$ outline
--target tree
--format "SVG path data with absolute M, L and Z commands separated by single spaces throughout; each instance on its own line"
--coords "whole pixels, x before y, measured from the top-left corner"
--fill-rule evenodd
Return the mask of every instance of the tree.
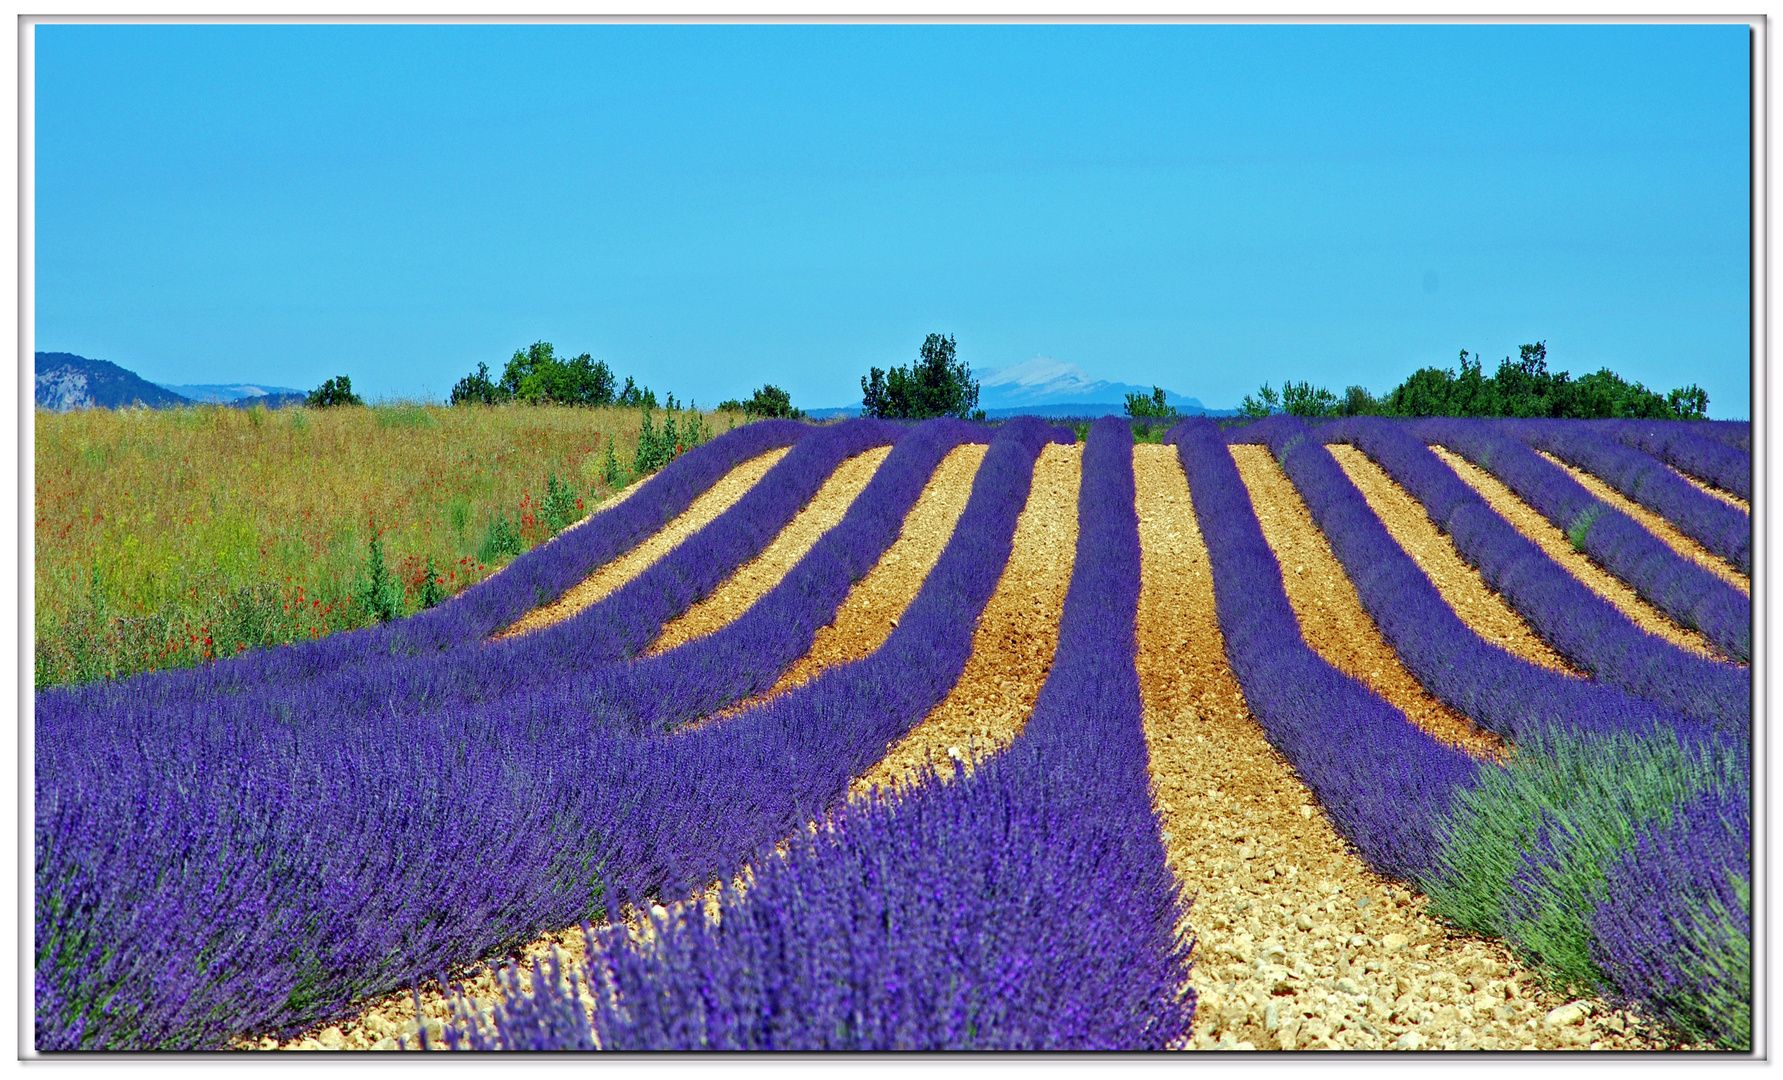
M 1706 411 L 1709 399 L 1706 392 L 1692 382 L 1688 387 L 1671 390 L 1667 396 L 1667 403 L 1675 419 L 1694 420 L 1706 418 Z
M 1320 417 L 1337 415 L 1339 411 L 1339 400 L 1328 390 L 1321 387 L 1314 388 L 1308 381 L 1295 382 L 1289 381 L 1284 383 L 1282 391 L 1282 410 L 1290 414 L 1305 417 Z
M 351 391 L 350 378 L 344 374 L 326 381 L 306 396 L 305 405 L 311 408 L 322 408 L 348 405 L 359 406 L 364 404 L 362 399 Z
M 1241 414 L 1248 417 L 1261 418 L 1280 411 L 1280 397 L 1266 380 L 1259 389 L 1258 395 L 1254 398 L 1247 394 L 1240 406 Z
M 805 412 L 792 407 L 788 392 L 772 384 L 768 384 L 756 390 L 750 399 L 746 401 L 731 399 L 720 403 L 717 408 L 721 410 L 732 409 L 755 417 L 799 419 L 805 417 Z
M 463 404 L 498 404 L 511 400 L 512 396 L 505 387 L 493 382 L 489 377 L 487 364 L 479 362 L 477 371 L 466 376 L 455 385 L 451 394 L 451 404 L 455 406 Z
M 551 343 L 539 341 L 525 350 L 517 350 L 505 367 L 500 386 L 510 398 L 529 403 L 550 403 L 597 407 L 614 403 L 614 375 L 604 361 L 595 361 L 586 353 L 569 360 L 558 359 Z
M 614 403 L 622 407 L 652 409 L 658 406 L 654 392 L 647 388 L 639 388 L 632 377 L 627 376 L 624 387 L 615 399 Z
M 954 337 L 931 333 L 925 339 L 914 366 L 893 368 L 888 372 L 870 366 L 869 375 L 861 379 L 864 415 L 881 418 L 922 419 L 939 416 L 982 418 L 982 412 L 976 411 L 980 389 L 968 366 L 956 358 L 956 345 Z
M 1142 393 L 1129 393 L 1125 395 L 1125 412 L 1128 417 L 1136 419 L 1150 419 L 1154 418 L 1169 419 L 1176 418 L 1179 414 L 1175 407 L 1167 404 L 1165 391 L 1154 385 L 1149 397 Z

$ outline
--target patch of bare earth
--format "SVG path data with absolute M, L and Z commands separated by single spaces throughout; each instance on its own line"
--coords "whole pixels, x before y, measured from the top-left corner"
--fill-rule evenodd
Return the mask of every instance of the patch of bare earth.
M 1706 493 L 1750 515 L 1751 507 L 1748 501 L 1730 492 L 1725 491 L 1689 475 L 1668 464 L 1665 466 L 1682 479 Z
M 1462 621 L 1483 638 L 1524 660 L 1570 675 L 1582 675 L 1539 636 L 1503 597 L 1489 587 L 1478 570 L 1463 560 L 1446 535 L 1438 531 L 1418 501 L 1399 486 L 1381 468 L 1355 447 L 1339 444 L 1327 446 L 1394 540 L 1416 563 Z
M 714 632 L 738 618 L 760 598 L 777 586 L 827 531 L 837 526 L 892 450 L 890 446 L 874 448 L 842 462 L 800 512 L 758 556 L 739 569 L 709 595 L 666 625 L 647 651 L 654 655 Z
M 1683 533 L 1665 519 L 1622 495 L 1589 473 L 1572 467 L 1554 456 L 1538 450 L 1538 454 L 1565 471 L 1594 497 L 1628 516 L 1680 555 L 1696 563 L 1750 596 L 1750 581 L 1748 577 Z
M 1647 602 L 1631 588 L 1572 547 L 1567 535 L 1519 498 L 1492 475 L 1444 448 L 1435 445 L 1430 448 L 1485 500 L 1490 507 L 1575 578 L 1614 607 L 1642 629 L 1693 653 L 1722 661 L 1726 658 L 1699 632 L 1684 628 Z
M 1430 694 L 1403 665 L 1363 607 L 1355 589 L 1295 489 L 1266 446 L 1236 445 L 1229 447 L 1250 496 L 1264 535 L 1281 566 L 1286 594 L 1307 644 L 1331 665 L 1361 681 L 1431 735 L 1477 757 L 1502 758 L 1504 742 Z
M 1154 785 L 1170 864 L 1194 902 L 1188 917 L 1198 938 L 1191 981 L 1198 996 L 1192 1047 L 1203 1049 L 1652 1049 L 1654 1045 L 1630 1034 L 1627 1018 L 1596 1001 L 1572 1002 L 1545 996 L 1500 942 L 1455 936 L 1425 913 L 1425 899 L 1371 872 L 1330 826 L 1311 796 L 1250 715 L 1227 663 L 1215 612 L 1211 573 L 1186 482 L 1171 447 L 1143 445 L 1134 448 L 1143 571 L 1138 620 L 1139 664 Z
M 950 693 L 903 739 L 888 748 L 884 759 L 853 783 L 853 795 L 860 796 L 875 786 L 891 788 L 915 778 L 924 762 L 975 761 L 1009 744 L 1022 729 L 1049 671 L 1057 645 L 1059 619 L 1074 563 L 1082 447 L 1047 444 L 1036 462 L 1029 496 L 1014 533 L 1010 557 L 975 629 L 972 655 Z
M 620 557 L 600 567 L 553 602 L 537 607 L 491 638 L 498 640 L 530 633 L 572 617 L 638 576 L 681 542 L 730 508 L 789 451 L 786 447 L 757 456 L 730 471 L 662 529 Z

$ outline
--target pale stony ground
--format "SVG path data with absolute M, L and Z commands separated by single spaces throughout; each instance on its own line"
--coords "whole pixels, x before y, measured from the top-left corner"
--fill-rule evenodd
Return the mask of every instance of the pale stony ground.
M 570 618 L 637 576 L 681 542 L 734 505 L 756 483 L 790 451 L 786 448 L 771 451 L 742 463 L 693 501 L 689 508 L 644 542 L 596 571 L 551 603 L 537 608 L 494 636 L 496 640 L 529 633 Z M 643 485 L 633 484 L 626 490 L 627 494 Z
M 1201 1049 L 1662 1049 L 1599 1001 L 1563 1001 L 1546 995 L 1500 943 L 1456 936 L 1424 912 L 1424 899 L 1370 872 L 1338 835 L 1251 717 L 1226 662 L 1213 606 L 1212 582 L 1185 480 L 1170 446 L 1135 447 L 1143 571 L 1138 655 L 1155 789 L 1170 864 L 1193 902 L 1183 930 L 1198 937 L 1191 981 L 1199 999 L 1191 1047 Z M 1017 734 L 1049 669 L 1074 549 L 1080 447 L 1049 447 L 1040 462 L 1010 562 L 975 634 L 975 657 L 953 692 L 861 785 L 906 780 L 921 761 L 958 756 L 970 761 Z M 1270 539 L 1289 572 L 1291 600 L 1314 648 L 1474 752 L 1495 753 L 1495 740 L 1461 719 L 1430 709 L 1414 679 L 1378 652 L 1378 635 L 1348 588 L 1317 586 L 1319 559 L 1333 559 L 1286 479 L 1235 450 Z M 985 447 L 977 445 L 950 454 L 906 520 L 906 532 L 873 572 L 856 584 L 831 627 L 775 693 L 879 646 L 915 593 L 954 529 Z M 1461 559 L 1409 498 L 1381 474 L 1358 486 L 1463 617 L 1521 656 L 1564 668 Z M 283 1044 L 284 1049 L 393 1049 L 417 1028 L 409 994 L 375 1003 L 359 1016 Z M 581 932 L 573 928 L 529 946 L 525 963 L 556 949 L 571 959 L 583 953 Z M 779 580 L 769 573 L 712 614 L 720 625 Z M 422 1019 L 435 1032 L 449 1016 L 438 988 L 423 993 Z M 484 1007 L 498 996 L 493 968 L 464 980 Z M 626 912 L 634 934 L 646 933 L 636 912 Z M 1365 471 L 1339 455 L 1352 477 Z
M 1714 554 L 1660 516 L 1624 496 L 1588 472 L 1578 469 L 1543 451 L 1536 451 L 1544 458 L 1565 471 L 1594 497 L 1627 515 L 1679 554 L 1691 560 L 1749 595 L 1751 580 L 1732 565 Z M 1711 491 L 1715 490 L 1697 482 L 1696 486 Z M 1738 503 L 1736 498 L 1727 495 L 1727 501 Z
M 1708 494 L 1741 510 L 1749 515 L 1751 511 L 1750 502 L 1730 492 L 1724 491 L 1687 474 L 1668 464 L 1667 468 L 1680 478 Z
M 1432 450 L 1497 513 L 1569 573 L 1647 632 L 1702 656 L 1719 659 L 1723 656 L 1700 632 L 1684 628 L 1640 597 L 1635 590 L 1604 570 L 1585 555 L 1575 550 L 1565 533 L 1520 499 L 1489 473 L 1441 447 L 1432 446 Z

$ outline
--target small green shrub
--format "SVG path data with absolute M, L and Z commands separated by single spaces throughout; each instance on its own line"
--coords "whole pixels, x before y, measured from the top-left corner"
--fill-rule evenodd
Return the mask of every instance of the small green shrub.
M 1585 551 L 1585 542 L 1591 527 L 1602 515 L 1605 509 L 1603 503 L 1594 503 L 1581 511 L 1567 527 L 1566 534 L 1574 550 L 1581 553 Z
M 444 599 L 446 595 L 442 587 L 432 556 L 426 558 L 425 576 L 423 579 L 418 599 L 421 609 L 432 608 Z
M 370 541 L 368 559 L 355 591 L 355 599 L 367 615 L 381 622 L 395 619 L 403 614 L 403 591 L 401 585 L 389 571 L 384 559 L 381 541 L 374 526 Z
M 477 553 L 478 562 L 493 563 L 501 559 L 521 554 L 525 549 L 518 527 L 498 510 L 492 517 L 487 534 Z
M 583 515 L 583 503 L 568 484 L 561 482 L 554 472 L 546 475 L 546 490 L 541 506 L 544 522 L 550 534 L 554 535 L 570 525 L 580 520 Z

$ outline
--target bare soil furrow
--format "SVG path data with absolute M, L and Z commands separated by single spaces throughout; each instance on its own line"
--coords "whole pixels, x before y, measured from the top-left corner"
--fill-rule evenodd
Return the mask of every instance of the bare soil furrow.
M 1731 493 L 1715 487 L 1685 473 L 1668 463 L 1666 467 L 1682 479 L 1706 493 L 1750 515 L 1751 509 L 1749 501 Z
M 1505 751 L 1503 741 L 1430 694 L 1404 666 L 1365 610 L 1354 587 L 1293 486 L 1265 446 L 1235 445 L 1230 448 L 1250 495 L 1265 537 L 1281 565 L 1287 596 L 1301 624 L 1302 637 L 1326 661 L 1365 684 L 1433 736 L 1478 757 L 1501 758 Z
M 837 526 L 893 449 L 883 445 L 842 462 L 804 508 L 757 557 L 745 565 L 709 595 L 666 625 L 647 653 L 653 656 L 718 630 L 738 618 L 760 598 L 777 586 L 828 530 Z
M 1663 517 L 1630 500 L 1589 473 L 1572 467 L 1551 454 L 1538 450 L 1538 454 L 1554 465 L 1563 469 L 1592 495 L 1611 507 L 1624 513 L 1680 555 L 1696 563 L 1750 596 L 1750 579 L 1729 564 L 1680 531 Z
M 1425 899 L 1371 872 L 1334 832 L 1293 770 L 1265 739 L 1225 661 L 1209 566 L 1185 479 L 1170 447 L 1141 445 L 1135 459 L 1143 571 L 1138 623 L 1139 662 L 1156 800 L 1171 865 L 1194 902 L 1188 917 L 1198 940 L 1191 980 L 1198 995 L 1193 1046 L 1206 1049 L 1478 1049 L 1653 1048 L 1628 1032 L 1627 1018 L 1592 1000 L 1567 1024 L 1547 1021 L 1563 1001 L 1543 994 L 1500 942 L 1454 936 L 1424 911 Z
M 1584 677 L 1530 627 L 1502 596 L 1489 587 L 1477 569 L 1464 561 L 1448 538 L 1429 519 L 1421 504 L 1361 451 L 1351 446 L 1340 444 L 1327 446 L 1396 542 L 1414 560 L 1462 621 L 1480 636 L 1520 658 L 1563 673 Z
M 1716 660 L 1724 658 L 1701 633 L 1682 627 L 1640 597 L 1636 591 L 1591 561 L 1585 554 L 1574 549 L 1566 535 L 1494 477 L 1463 458 L 1437 445 L 1430 448 L 1485 500 L 1492 509 L 1593 592 L 1606 600 L 1642 629 L 1691 652 Z
M 640 545 L 598 569 L 553 602 L 538 607 L 492 637 L 495 641 L 530 633 L 572 617 L 638 576 L 689 536 L 704 527 L 743 497 L 791 448 L 784 448 L 765 453 L 736 467 L 693 502 L 689 508 Z
M 1050 669 L 1057 644 L 1059 622 L 1074 563 L 1082 447 L 1047 444 L 1036 462 L 1029 499 L 1018 520 L 1009 560 L 975 630 L 972 656 L 949 695 L 871 770 L 855 782 L 854 793 L 859 796 L 875 786 L 890 787 L 912 779 L 926 760 L 945 766 L 953 759 L 971 762 L 1008 745 L 1024 725 Z

